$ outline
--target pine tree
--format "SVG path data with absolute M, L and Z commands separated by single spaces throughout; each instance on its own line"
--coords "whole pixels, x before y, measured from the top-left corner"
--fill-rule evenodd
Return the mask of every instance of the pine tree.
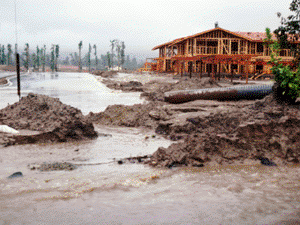
M 45 68 L 46 56 L 46 45 L 44 45 L 43 49 L 42 47 L 41 56 L 42 54 L 41 59 L 43 68 L 42 71 L 45 72 Z
M 89 44 L 89 48 L 87 60 L 88 62 L 89 73 L 91 70 L 91 53 L 92 49 L 91 44 Z
M 53 73 L 55 69 L 55 52 L 54 54 L 55 50 L 55 45 L 52 45 L 51 50 L 51 61 L 50 59 L 51 69 Z
M 122 68 L 123 68 L 125 61 L 125 46 L 124 42 L 121 42 L 121 64 Z
M 79 45 L 78 43 L 79 51 L 79 70 L 81 73 L 82 68 L 81 61 L 81 51 L 82 45 L 82 41 L 80 41 Z
M 11 46 L 12 48 L 11 44 L 8 44 L 7 47 L 7 51 L 8 49 L 7 54 L 7 65 L 9 66 L 11 63 L 11 59 L 12 51 Z
M 111 56 L 109 52 L 107 52 L 107 57 L 106 55 L 107 59 L 107 63 L 108 69 L 113 67 L 112 66 Z
M 59 45 L 55 45 L 55 70 L 57 73 L 58 69 L 58 65 L 59 51 Z
M 40 50 L 38 46 L 37 45 L 36 59 L 37 72 L 38 70 L 39 72 L 40 62 Z
M 93 47 L 95 50 L 94 54 L 95 56 L 95 62 L 96 68 L 94 69 L 98 70 L 98 63 L 97 52 L 97 48 L 95 43 Z
M 109 59 L 110 57 L 110 63 L 111 67 L 109 68 L 113 68 L 113 61 L 114 53 L 115 41 L 117 40 L 112 40 L 110 41 L 111 43 L 111 53 Z
M 25 45 L 25 50 L 24 48 L 26 58 L 26 62 L 25 60 L 24 65 L 27 71 L 29 70 L 29 61 L 30 57 L 29 52 L 29 45 L 27 42 Z

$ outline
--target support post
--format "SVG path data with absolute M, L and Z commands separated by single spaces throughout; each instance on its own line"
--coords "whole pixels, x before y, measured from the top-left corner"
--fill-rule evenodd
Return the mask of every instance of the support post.
M 18 91 L 19 101 L 21 97 L 21 93 L 20 80 L 20 64 L 19 55 L 20 54 L 16 53 L 16 65 L 17 79 L 17 83 Z
M 246 62 L 246 84 L 248 84 L 248 59 Z
M 199 76 L 201 80 L 202 77 L 202 61 L 200 61 L 200 71 Z
M 181 69 L 181 77 L 183 77 L 183 73 L 184 65 L 181 61 L 180 65 Z
M 232 65 L 234 64 L 231 64 L 231 83 L 233 83 L 233 66 Z
M 221 74 L 221 63 L 219 61 L 219 66 L 218 79 L 220 82 Z

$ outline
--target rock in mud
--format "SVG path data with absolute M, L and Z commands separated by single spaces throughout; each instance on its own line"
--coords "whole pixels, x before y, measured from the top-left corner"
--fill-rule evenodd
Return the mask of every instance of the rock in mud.
M 9 144 L 45 143 L 62 142 L 72 140 L 76 140 L 89 139 L 97 137 L 97 133 L 95 131 L 92 123 L 84 117 L 81 111 L 68 105 L 64 104 L 57 99 L 44 95 L 29 93 L 28 96 L 24 97 L 18 102 L 5 108 L 0 110 L 0 119 L 2 123 L 11 127 L 17 130 L 27 130 L 40 131 L 40 134 L 29 136 L 14 136 L 14 141 Z
M 9 179 L 21 177 L 23 177 L 23 176 L 22 172 L 17 172 L 15 173 L 14 173 L 7 178 Z

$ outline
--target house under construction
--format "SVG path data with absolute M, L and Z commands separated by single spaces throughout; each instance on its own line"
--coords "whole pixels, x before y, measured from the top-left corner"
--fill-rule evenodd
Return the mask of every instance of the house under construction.
M 214 75 L 216 76 L 221 74 L 237 74 L 246 76 L 248 79 L 248 74 L 270 74 L 271 65 L 267 63 L 270 59 L 270 49 L 263 41 L 266 37 L 266 33 L 262 32 L 234 32 L 223 29 L 217 26 L 216 28 L 189 36 L 176 39 L 172 41 L 156 46 L 151 50 L 159 50 L 159 57 L 154 59 L 157 61 L 148 65 L 148 71 L 151 65 L 151 71 L 164 72 L 169 72 L 177 74 L 193 73 Z M 287 49 L 280 50 L 280 56 L 284 64 L 291 64 L 293 59 L 291 52 Z

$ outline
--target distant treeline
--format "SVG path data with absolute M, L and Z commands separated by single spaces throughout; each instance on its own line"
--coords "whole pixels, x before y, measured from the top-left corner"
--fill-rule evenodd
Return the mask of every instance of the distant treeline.
M 51 45 L 50 51 L 47 52 L 46 44 L 42 47 L 36 46 L 36 48 L 31 49 L 28 43 L 25 44 L 24 50 L 18 51 L 20 55 L 20 59 L 21 66 L 28 70 L 30 67 L 37 71 L 45 71 L 46 67 L 51 69 L 53 71 L 57 71 L 60 64 L 61 65 L 70 65 L 77 66 L 80 71 L 84 66 L 90 70 L 108 70 L 113 68 L 122 69 L 134 70 L 141 67 L 144 62 L 138 63 L 136 58 L 134 57 L 131 59 L 129 55 L 125 55 L 125 43 L 120 41 L 116 39 L 109 42 L 112 42 L 110 43 L 111 51 L 105 54 L 101 54 L 98 58 L 97 50 L 97 46 L 89 44 L 89 51 L 81 58 L 81 53 L 83 44 L 81 40 L 78 46 L 78 53 L 74 52 L 69 54 L 63 54 L 63 56 L 60 56 L 59 45 Z M 16 44 L 13 51 L 11 43 L 6 46 L 0 44 L 0 65 L 15 65 L 15 54 L 17 51 L 18 47 Z

